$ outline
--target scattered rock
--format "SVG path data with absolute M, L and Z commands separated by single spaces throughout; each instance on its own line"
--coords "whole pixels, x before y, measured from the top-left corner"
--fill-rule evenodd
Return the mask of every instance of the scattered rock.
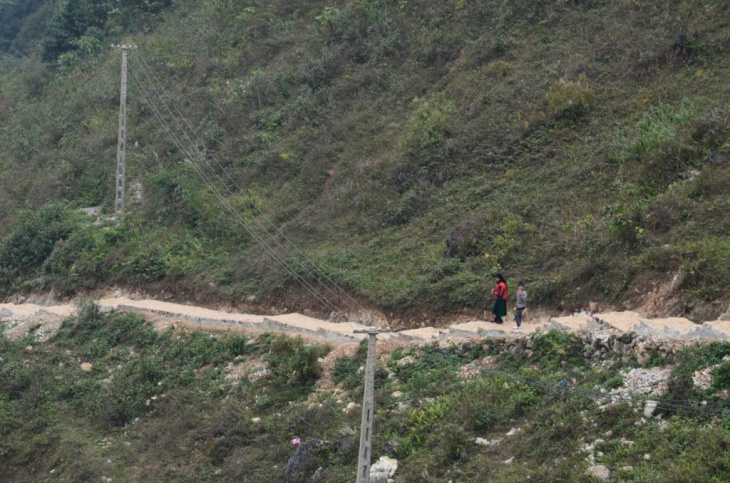
M 402 358 L 397 361 L 396 364 L 398 366 L 405 366 L 411 364 L 415 362 L 415 358 L 413 356 L 409 355 Z
M 514 459 L 514 457 L 510 457 L 509 459 L 503 461 L 503 463 L 509 465 L 513 463 Z
M 353 435 L 346 435 L 335 440 L 335 449 L 338 455 L 353 455 L 353 456 L 357 454 L 359 440 Z
M 328 468 L 319 467 L 315 472 L 312 477 L 312 481 L 314 482 L 325 481 L 329 472 Z
M 704 390 L 708 389 L 712 386 L 713 380 L 713 375 L 714 371 L 717 366 L 710 366 L 694 372 L 692 378 L 694 387 L 700 389 Z
M 650 454 L 646 454 L 643 456 L 644 460 L 649 461 L 651 459 L 651 455 Z
M 307 474 L 311 471 L 314 472 L 321 466 L 319 463 L 319 456 L 329 444 L 325 441 L 316 439 L 298 445 L 295 452 L 288 461 L 285 470 L 285 479 L 287 483 L 297 481 L 297 475 L 302 473 Z
M 261 418 L 259 417 L 255 417 L 250 420 L 254 423 L 259 423 L 261 420 Z
M 349 426 L 345 426 L 339 431 L 341 435 L 346 436 L 351 436 L 355 435 L 355 431 L 351 428 Z
M 358 411 L 361 409 L 361 405 L 354 402 L 350 402 L 347 406 L 344 411 L 346 414 L 350 414 L 354 412 Z
M 602 465 L 594 465 L 589 467 L 586 471 L 586 475 L 600 482 L 604 483 L 610 480 L 610 470 L 606 467 Z
M 370 466 L 370 483 L 387 483 L 389 479 L 393 477 L 398 467 L 398 462 L 396 459 L 385 456 L 381 456 L 377 462 Z
M 81 364 L 81 370 L 85 372 L 89 372 L 91 371 L 93 366 L 92 365 L 91 363 L 86 362 Z
M 397 441 L 395 441 L 389 440 L 391 441 L 387 441 L 384 445 L 383 450 L 386 455 L 393 455 L 400 445 Z
M 651 400 L 647 400 L 645 404 L 644 411 L 644 416 L 647 418 L 651 418 L 653 415 L 656 409 L 657 405 L 657 401 Z

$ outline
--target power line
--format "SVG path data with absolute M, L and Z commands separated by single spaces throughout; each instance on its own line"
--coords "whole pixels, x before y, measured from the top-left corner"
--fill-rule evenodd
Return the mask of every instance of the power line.
M 187 134 L 188 129 L 200 144 L 205 152 L 216 162 L 221 172 L 225 175 L 236 190 L 246 193 L 251 202 L 252 207 L 267 221 L 268 225 L 288 243 L 289 247 L 282 245 L 279 240 L 270 233 L 268 229 L 259 223 L 245 206 L 244 208 L 261 229 L 285 251 L 287 255 L 291 255 L 291 249 L 303 257 L 321 276 L 311 272 L 303 263 L 298 262 L 302 268 L 330 293 L 342 301 L 350 310 L 355 311 L 359 310 L 364 311 L 365 309 L 329 277 L 324 270 L 315 263 L 295 244 L 288 238 L 258 206 L 251 198 L 247 190 L 245 191 L 240 186 L 220 162 L 213 152 L 209 150 L 194 128 L 185 122 L 185 134 L 189 141 L 193 142 Z M 144 58 L 140 55 L 139 60 L 135 59 L 140 65 L 145 75 L 160 99 L 164 102 L 164 96 L 168 99 L 180 118 L 185 121 L 185 117 L 180 112 L 176 105 Z M 204 156 L 203 160 L 218 178 L 227 190 L 233 194 L 233 190 L 228 185 L 218 174 Z M 337 289 L 337 293 L 321 280 L 326 279 Z M 347 300 L 357 306 L 357 310 Z M 170 111 L 171 115 L 175 115 Z
M 256 204 L 246 192 L 252 205 L 276 232 L 284 239 L 288 246 L 284 244 L 257 220 L 256 216 L 244 204 L 242 208 L 256 225 L 284 252 L 284 256 L 290 256 L 307 275 L 314 279 L 323 289 L 353 312 L 364 311 L 366 310 L 327 275 L 325 271 L 315 263 L 274 224 Z M 139 56 L 141 60 L 135 60 L 150 86 L 167 110 L 179 129 L 191 144 L 196 144 L 191 135 L 202 145 L 203 155 L 199 156 L 228 193 L 234 194 L 233 186 L 237 191 L 244 192 L 241 188 L 216 157 L 207 147 L 195 130 L 185 120 L 169 94 L 164 89 L 143 57 Z M 224 180 L 206 158 L 205 154 L 209 155 L 219 167 L 224 176 L 228 178 L 228 182 Z M 309 269 L 307 265 L 294 255 L 298 254 L 305 259 L 314 269 L 318 274 Z M 165 100 L 165 96 L 178 115 L 177 117 Z M 207 176 L 208 181 L 212 184 L 211 176 Z M 216 190 L 217 194 L 222 197 L 220 190 Z M 329 286 L 324 280 L 330 283 L 334 289 Z M 137 80 L 136 84 L 141 84 L 141 80 Z M 274 250 L 269 247 L 269 254 Z M 150 101 L 152 96 L 148 94 Z M 182 122 L 177 118 L 182 118 Z
M 181 151 L 186 161 L 190 164 L 206 185 L 216 196 L 224 207 L 241 223 L 249 234 L 260 244 L 264 251 L 285 269 L 292 277 L 312 294 L 316 299 L 326 307 L 334 312 L 339 312 L 337 307 L 303 278 L 264 241 L 258 233 L 249 226 L 241 215 L 219 191 L 214 185 L 206 173 L 202 171 L 195 161 L 190 149 L 186 149 L 173 130 L 164 118 L 153 102 L 152 98 L 138 79 L 137 75 L 134 71 L 130 70 L 130 79 L 134 85 L 142 91 L 144 97 L 154 116 L 172 139 L 175 144 Z

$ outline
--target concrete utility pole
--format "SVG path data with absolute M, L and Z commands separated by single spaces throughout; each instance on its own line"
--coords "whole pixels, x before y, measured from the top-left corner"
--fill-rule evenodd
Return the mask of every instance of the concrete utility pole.
M 121 45 L 116 45 L 112 44 L 112 49 L 121 49 L 122 55 L 120 102 L 119 123 L 117 154 L 116 179 L 115 200 L 115 218 L 119 221 L 124 214 L 125 208 L 125 189 L 126 167 L 126 114 L 127 92 L 127 53 L 131 50 L 137 50 L 137 46 Z
M 357 470 L 357 483 L 368 483 L 369 481 L 372 452 L 372 437 L 374 414 L 374 383 L 376 352 L 376 334 L 392 332 L 390 328 L 381 329 L 379 328 L 368 328 L 366 329 L 356 329 L 352 331 L 355 333 L 365 333 L 369 335 L 368 344 L 368 350 L 366 366 L 365 385 L 363 400 L 359 456 Z

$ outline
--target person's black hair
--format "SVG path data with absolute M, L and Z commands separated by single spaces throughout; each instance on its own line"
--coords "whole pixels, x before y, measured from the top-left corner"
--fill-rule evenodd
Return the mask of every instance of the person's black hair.
M 500 281 L 505 283 L 506 284 L 507 284 L 506 280 L 504 278 L 501 273 L 496 273 L 498 274 L 494 274 L 494 277 L 499 279 Z
M 520 286 L 524 287 L 524 285 L 525 285 L 523 281 L 519 281 L 518 283 L 518 287 Z

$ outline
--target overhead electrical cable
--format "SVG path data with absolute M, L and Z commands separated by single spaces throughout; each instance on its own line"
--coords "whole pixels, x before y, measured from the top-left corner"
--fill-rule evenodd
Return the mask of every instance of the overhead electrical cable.
M 140 89 L 147 104 L 160 124 L 173 141 L 177 148 L 181 151 L 186 162 L 191 165 L 203 182 L 209 188 L 222 204 L 257 242 L 272 259 L 282 266 L 289 275 L 306 289 L 323 305 L 333 312 L 339 312 L 339 308 L 300 275 L 274 250 L 264 240 L 246 221 L 243 217 L 219 190 L 195 161 L 195 154 L 181 142 L 177 135 L 167 122 L 157 106 L 156 106 L 152 97 L 137 77 L 136 73 L 130 70 L 130 79 L 135 86 Z
M 194 128 L 190 126 L 180 112 L 171 96 L 166 92 L 152 70 L 141 55 L 134 55 L 136 63 L 151 89 L 167 111 L 172 119 L 189 143 L 201 145 L 203 153 L 197 152 L 198 156 L 193 156 L 194 151 L 190 148 L 186 149 L 182 148 L 182 143 L 178 138 L 177 143 L 183 152 L 187 153 L 198 174 L 202 177 L 203 171 L 195 159 L 201 159 L 213 175 L 204 175 L 210 188 L 213 184 L 212 176 L 217 178 L 224 190 L 232 196 L 236 192 L 245 192 L 220 162 L 213 152 L 209 150 Z M 247 192 L 252 205 L 275 232 L 273 235 L 269 229 L 258 221 L 256 214 L 243 204 L 242 208 L 255 224 L 278 246 L 280 254 L 268 244 L 262 241 L 260 236 L 255 236 L 258 242 L 266 246 L 268 255 L 276 254 L 275 259 L 279 264 L 287 257 L 295 261 L 301 269 L 332 297 L 337 300 L 337 304 L 329 303 L 335 307 L 334 312 L 339 312 L 336 307 L 343 305 L 353 312 L 365 312 L 365 309 L 337 284 L 272 222 L 250 197 Z M 207 155 L 215 162 L 221 172 L 229 181 L 225 181 L 208 160 Z M 216 196 L 230 205 L 221 189 L 215 189 Z M 237 210 L 233 209 L 242 222 L 247 224 L 247 231 L 255 231 L 240 215 Z M 164 117 L 158 108 L 158 121 L 162 122 Z M 141 80 L 137 74 L 134 82 L 141 87 Z M 151 103 L 152 95 L 145 89 L 147 99 Z M 313 271 L 296 255 L 302 257 L 312 267 Z M 297 271 L 289 264 L 289 273 Z M 284 244 L 275 234 L 284 239 Z M 298 278 L 304 278 L 297 272 Z M 169 132 L 173 131 L 168 124 Z

